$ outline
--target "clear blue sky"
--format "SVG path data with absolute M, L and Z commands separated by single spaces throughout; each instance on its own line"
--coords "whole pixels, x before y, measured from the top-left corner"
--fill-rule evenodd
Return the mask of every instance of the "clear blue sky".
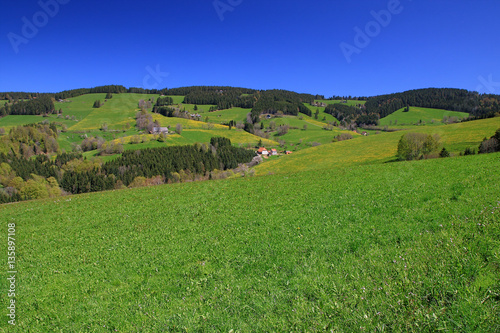
M 109 84 L 142 87 L 176 87 L 194 85 L 227 85 L 261 89 L 277 88 L 316 94 L 366 96 L 429 87 L 452 87 L 500 94 L 500 0 L 457 1 L 405 0 L 371 0 L 346 1 L 216 0 L 113 1 L 75 0 L 3 1 L 0 42 L 0 91 L 27 91 L 50 92 Z M 382 16 L 377 24 L 371 12 L 388 11 L 392 17 Z M 365 34 L 368 25 L 370 42 L 357 37 L 356 26 Z M 352 54 L 346 57 L 340 45 L 350 48 Z M 40 4 L 50 4 L 45 11 Z M 158 68 L 160 73 L 151 76 Z

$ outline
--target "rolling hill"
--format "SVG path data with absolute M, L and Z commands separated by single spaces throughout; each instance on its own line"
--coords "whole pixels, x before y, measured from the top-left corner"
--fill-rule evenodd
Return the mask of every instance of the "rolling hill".
M 39 331 L 77 331 L 84 327 L 86 331 L 181 331 L 324 330 L 355 331 L 361 327 L 369 331 L 384 327 L 398 331 L 441 330 L 496 332 L 500 327 L 498 308 L 499 277 L 498 254 L 500 247 L 498 195 L 500 180 L 496 171 L 499 154 L 403 163 L 380 164 L 252 178 L 168 185 L 139 189 L 104 192 L 0 206 L 0 217 L 15 225 L 19 259 L 17 325 L 9 332 L 24 332 L 34 328 Z M 6 293 L 0 293 L 0 302 L 6 303 Z M 6 281 L 6 270 L 0 273 L 1 281 Z M 8 324 L 4 319 L 0 326 L 4 331 Z
M 17 134 L 22 141 L 18 156 L 0 154 L 0 192 L 12 191 L 17 183 L 42 184 L 36 191 L 59 186 L 66 175 L 89 187 L 106 184 L 113 190 L 75 195 L 54 195 L 48 198 L 0 205 L 0 218 L 15 232 L 16 304 L 16 327 L 0 321 L 0 331 L 19 332 L 74 331 L 107 332 L 136 332 L 359 331 L 426 331 L 500 332 L 500 196 L 500 176 L 497 171 L 500 153 L 459 156 L 466 148 L 477 148 L 483 139 L 491 137 L 500 126 L 500 117 L 449 124 L 441 123 L 443 116 L 462 118 L 469 114 L 414 106 L 407 113 L 397 109 L 379 122 L 398 131 L 366 135 L 331 126 L 337 119 L 305 101 L 296 111 L 292 108 L 303 98 L 307 100 L 315 96 L 277 91 L 274 103 L 270 91 L 260 107 L 265 109 L 252 133 L 225 124 L 245 121 L 253 108 L 234 106 L 208 113 L 209 106 L 246 103 L 261 92 L 229 87 L 190 87 L 148 91 L 111 85 L 117 92 L 99 108 L 93 108 L 94 100 L 106 100 L 102 87 L 62 92 L 63 101 L 53 102 L 62 115 L 9 115 L 0 119 L 0 125 L 8 134 L 0 134 L 0 152 L 16 154 L 8 144 L 9 130 L 17 126 L 45 122 Z M 411 131 L 440 136 L 440 143 L 453 157 L 396 163 L 396 149 L 401 136 Z M 37 143 L 29 141 L 25 133 L 41 134 L 55 130 L 60 149 L 69 152 L 89 138 L 100 137 L 107 144 L 123 146 L 124 152 L 100 157 L 98 148 L 79 154 L 41 154 L 21 159 L 29 144 L 42 146 L 51 139 L 47 135 Z M 171 132 L 164 138 L 135 127 L 139 100 L 154 100 L 161 95 L 173 97 L 173 107 L 201 114 L 201 120 L 165 116 L 144 110 L 143 114 Z M 343 103 L 354 108 L 356 117 L 367 115 L 363 105 L 391 112 L 408 96 L 421 103 L 438 103 L 417 91 L 396 95 L 397 101 L 391 105 L 390 95 Z M 251 161 L 256 144 L 294 152 L 290 155 L 272 156 L 250 170 L 234 158 L 241 153 Z M 145 171 L 146 159 L 152 178 L 130 176 L 130 182 L 120 178 L 123 173 Z M 162 150 L 187 152 L 183 155 L 160 155 L 160 150 L 128 151 L 142 149 L 187 145 Z M 157 166 L 178 166 L 175 173 L 157 175 Z M 453 89 L 445 101 L 448 107 L 461 96 Z M 24 178 L 11 173 L 9 158 L 16 163 Z M 0 271 L 4 289 L 8 291 L 8 270 Z M 231 156 L 235 165 L 225 170 L 222 159 Z M 0 304 L 8 304 L 10 295 L 0 292 Z M 290 114 L 281 114 L 274 109 L 283 104 Z M 350 140 L 334 142 L 337 135 L 352 136 Z M 282 136 L 269 127 L 287 127 Z M 332 105 L 340 100 L 314 100 Z M 189 100 L 203 104 L 182 103 L 189 94 Z M 493 106 L 483 105 L 482 115 Z M 205 165 L 192 156 L 203 156 Z

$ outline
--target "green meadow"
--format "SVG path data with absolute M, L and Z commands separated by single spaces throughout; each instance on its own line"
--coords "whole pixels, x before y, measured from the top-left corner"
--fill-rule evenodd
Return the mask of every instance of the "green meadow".
M 11 115 L 4 117 L 0 118 L 0 127 L 5 129 L 7 133 L 10 128 L 24 125 L 28 124 L 32 124 L 41 122 L 47 118 L 41 117 L 43 116 L 33 115 Z M 55 120 L 52 118 L 50 118 L 50 120 Z
M 204 113 L 197 111 L 202 116 L 202 120 L 205 121 L 206 117 L 208 117 L 209 122 L 221 124 L 225 123 L 229 123 L 232 119 L 236 122 L 241 122 L 245 121 L 247 114 L 252 110 L 250 109 L 232 107 L 234 108 L 210 112 L 205 111 Z
M 17 326 L 11 328 L 4 319 L 0 323 L 0 330 L 12 332 L 167 332 L 332 331 L 347 332 L 370 331 L 431 331 L 498 332 L 500 328 L 500 225 L 500 177 L 497 171 L 500 157 L 496 154 L 318 170 L 259 177 L 179 184 L 78 195 L 0 206 L 0 217 L 7 223 L 16 223 L 17 274 Z M 6 271 L 2 270 L 0 275 L 5 291 L 7 287 Z M 0 294 L 0 303 L 7 304 L 7 293 Z
M 91 112 L 86 115 L 84 119 L 80 121 L 75 125 L 69 128 L 69 130 L 76 131 L 99 129 L 103 123 L 108 124 L 108 129 L 122 129 L 128 124 L 135 126 L 135 118 L 138 108 L 138 102 L 142 99 L 147 100 L 151 98 L 155 99 L 159 95 L 136 94 L 114 94 L 112 98 L 108 100 L 99 108 L 91 108 L 95 100 L 100 99 L 102 103 L 104 100 L 105 94 L 91 94 L 96 95 L 94 100 L 92 100 L 90 105 Z M 102 95 L 99 99 L 97 95 Z
M 455 117 L 458 119 L 466 118 L 470 114 L 463 112 L 449 111 L 445 110 L 416 107 L 410 107 L 409 112 L 404 112 L 404 108 L 397 111 L 384 118 L 380 119 L 380 125 L 383 126 L 401 127 L 411 125 L 441 125 L 444 117 Z

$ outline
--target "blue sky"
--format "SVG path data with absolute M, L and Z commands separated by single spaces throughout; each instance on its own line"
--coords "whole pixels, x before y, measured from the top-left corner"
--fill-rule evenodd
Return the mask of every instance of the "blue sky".
M 337 95 L 367 96 L 428 87 L 451 87 L 500 94 L 500 2 L 496 0 L 459 1 L 401 0 L 316 1 L 210 0 L 174 0 L 131 2 L 125 1 L 54 0 L 28 1 L 4 1 L 0 26 L 0 91 L 27 91 L 50 92 L 109 84 L 121 84 L 127 87 L 176 87 L 194 85 L 227 85 L 261 89 L 285 89 L 328 96 Z

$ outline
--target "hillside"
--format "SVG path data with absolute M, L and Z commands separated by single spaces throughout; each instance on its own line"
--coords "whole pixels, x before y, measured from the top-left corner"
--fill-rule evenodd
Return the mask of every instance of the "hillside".
M 86 331 L 267 331 L 318 331 L 323 330 L 346 331 L 389 329 L 395 331 L 441 330 L 494 332 L 500 329 L 498 302 L 500 284 L 498 263 L 500 179 L 497 172 L 499 154 L 366 166 L 262 177 L 171 185 L 140 189 L 113 191 L 0 206 L 0 217 L 16 225 L 19 262 L 17 324 L 10 332 L 43 331 L 80 331 L 84 326 Z M 0 293 L 0 302 L 6 303 L 6 293 Z M 1 271 L 0 278 L 6 282 L 6 272 Z M 4 319 L 0 327 L 5 330 L 8 324 Z
M 402 135 L 407 132 L 419 132 L 431 134 L 438 134 L 441 138 L 442 146 L 456 155 L 468 148 L 477 148 L 483 139 L 492 135 L 500 125 L 500 117 L 495 118 L 440 126 L 423 126 L 409 130 L 378 134 L 373 134 L 367 137 L 333 143 L 311 148 L 288 156 L 284 156 L 279 159 L 267 162 L 256 167 L 257 173 L 263 175 L 270 173 L 287 173 L 291 170 L 299 171 L 308 170 L 316 170 L 334 168 L 342 168 L 359 164 L 383 163 L 395 160 L 398 142 Z
M 402 108 L 384 118 L 380 119 L 380 126 L 402 127 L 412 125 L 440 125 L 444 122 L 442 121 L 450 118 L 454 118 L 458 121 L 469 116 L 469 114 L 464 112 L 460 112 L 437 109 L 414 107 L 410 107 L 409 111 L 405 112 L 406 108 Z
M 280 90 L 262 91 L 228 87 L 191 87 L 155 90 L 106 86 L 66 91 L 53 95 L 64 99 L 52 101 L 47 94 L 8 93 L 24 101 L 8 100 L 2 112 L 13 110 L 23 115 L 11 114 L 0 119 L 0 191 L 3 202 L 36 198 L 42 199 L 0 205 L 0 217 L 15 229 L 16 325 L 13 330 L 6 320 L 0 322 L 0 331 L 182 332 L 311 331 L 433 331 L 500 332 L 500 225 L 500 176 L 497 171 L 500 153 L 460 156 L 467 149 L 477 149 L 483 138 L 490 138 L 500 126 L 500 117 L 446 124 L 443 117 L 466 118 L 467 113 L 413 106 L 408 111 L 393 109 L 409 96 L 419 103 L 440 103 L 427 97 L 446 92 L 443 104 L 462 101 L 467 108 L 481 97 L 451 90 L 402 93 L 364 100 L 337 100 Z M 399 138 L 412 131 L 441 137 L 437 152 L 444 147 L 453 157 L 404 162 L 395 161 Z M 279 155 L 255 159 L 257 146 L 279 149 Z M 500 132 L 487 142 L 497 149 Z M 0 292 L 0 303 L 7 304 L 12 297 Z M 7 271 L 1 271 L 0 278 L 8 288 Z M 376 123 L 378 127 L 364 130 L 356 126 Z M 475 115 L 483 115 L 494 102 Z M 382 112 L 390 114 L 378 121 Z

